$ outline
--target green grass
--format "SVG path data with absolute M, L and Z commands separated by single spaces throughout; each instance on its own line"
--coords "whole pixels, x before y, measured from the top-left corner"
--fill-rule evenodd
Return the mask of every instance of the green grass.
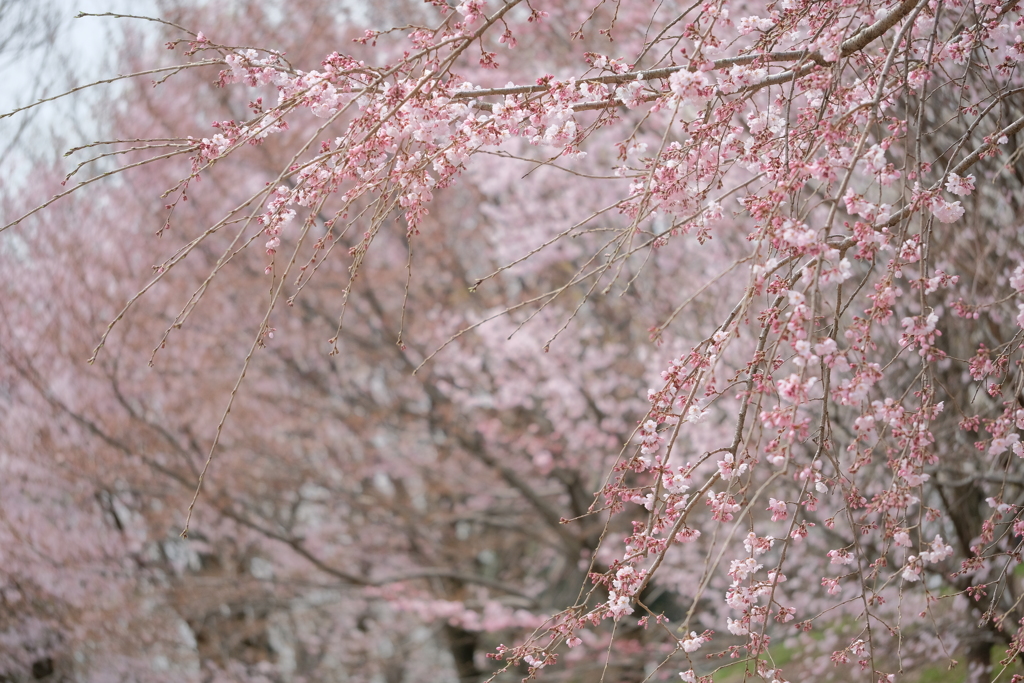
M 903 675 L 898 677 L 900 683 L 963 683 L 966 678 L 966 662 L 962 651 L 953 655 L 959 664 L 950 670 L 946 661 L 922 666 L 915 669 L 906 670 Z M 769 652 L 776 667 L 783 668 L 787 678 L 792 681 L 802 680 L 798 670 L 789 666 L 795 661 L 799 662 L 799 651 L 795 648 L 778 645 L 769 648 Z M 741 660 L 725 665 L 715 676 L 715 683 L 741 683 L 748 663 Z M 852 671 L 846 666 L 833 669 L 834 675 L 823 677 L 823 681 L 829 680 L 842 681 L 850 680 Z M 1014 674 L 1024 673 L 1024 667 L 1017 661 L 1006 670 L 999 678 L 999 683 L 1009 683 Z M 999 662 L 1006 654 L 1004 646 L 996 645 L 992 649 L 993 676 L 999 672 L 1000 668 Z M 860 677 L 854 672 L 853 680 L 868 680 L 868 677 Z

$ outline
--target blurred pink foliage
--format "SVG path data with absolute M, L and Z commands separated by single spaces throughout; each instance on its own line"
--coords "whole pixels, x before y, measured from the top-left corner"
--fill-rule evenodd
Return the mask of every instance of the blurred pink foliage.
M 86 161 L 64 180 L 61 201 L 46 201 L 66 169 L 40 161 L 28 191 L 5 194 L 0 368 L 0 676 L 55 675 L 84 680 L 747 680 L 900 680 L 931 664 L 966 669 L 968 681 L 1016 680 L 1021 660 L 1024 409 L 1020 130 L 1024 129 L 1020 4 L 953 0 L 587 5 L 520 0 L 388 5 L 369 12 L 367 30 L 302 0 L 282 19 L 254 1 L 239 21 L 229 8 L 167 6 L 168 63 L 144 48 L 151 35 L 126 33 L 125 68 L 163 81 L 126 84 L 122 105 L 103 112 L 112 140 L 75 149 Z

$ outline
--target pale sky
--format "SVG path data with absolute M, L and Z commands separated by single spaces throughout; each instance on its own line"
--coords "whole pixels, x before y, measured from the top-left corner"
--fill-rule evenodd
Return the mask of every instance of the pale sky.
M 113 75 L 111 42 L 125 20 L 106 18 L 74 18 L 79 12 L 96 13 L 112 12 L 145 15 L 156 15 L 156 0 L 0 0 L 0 10 L 5 6 L 8 10 L 0 26 L 0 36 L 18 31 L 19 45 L 30 44 L 45 36 L 47 19 L 56 24 L 55 40 L 33 49 L 0 54 L 0 114 L 6 113 L 43 95 L 52 96 L 73 87 Z M 87 103 L 92 99 L 87 92 L 49 103 L 0 121 L 0 177 L 9 183 L 27 154 L 40 152 L 50 145 L 50 134 L 56 132 L 74 136 L 74 130 L 89 127 Z M 18 26 L 13 19 L 36 11 L 36 18 L 26 26 Z M 107 90 L 96 94 L 109 96 L 111 86 L 98 86 Z

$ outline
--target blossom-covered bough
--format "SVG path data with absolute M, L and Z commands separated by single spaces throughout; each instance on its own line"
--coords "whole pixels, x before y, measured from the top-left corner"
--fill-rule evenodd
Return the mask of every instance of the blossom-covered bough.
M 254 89 L 249 120 L 216 122 L 209 137 L 115 144 L 132 167 L 184 154 L 192 160 L 186 176 L 166 194 L 169 235 L 179 236 L 174 209 L 231 154 L 286 132 L 299 120 L 318 118 L 316 133 L 291 149 L 276 178 L 218 222 L 188 236 L 111 325 L 214 234 L 230 233 L 229 244 L 162 339 L 181 326 L 237 254 L 251 244 L 264 251 L 270 295 L 260 333 L 245 358 L 245 367 L 273 333 L 271 322 L 315 285 L 320 264 L 345 259 L 350 279 L 338 304 L 340 333 L 353 284 L 383 227 L 401 219 L 408 237 L 410 278 L 433 196 L 472 172 L 476 157 L 500 155 L 560 169 L 600 195 L 602 208 L 533 244 L 477 286 L 576 236 L 600 237 L 599 248 L 560 286 L 514 307 L 534 312 L 572 291 L 582 292 L 576 311 L 601 294 L 629 289 L 659 254 L 679 243 L 694 251 L 723 240 L 739 255 L 697 293 L 717 292 L 722 315 L 705 330 L 708 336 L 671 362 L 648 394 L 649 406 L 587 516 L 631 520 L 631 534 L 606 533 L 577 601 L 552 617 L 528 640 L 492 653 L 502 665 L 528 664 L 528 676 L 546 674 L 594 628 L 633 620 L 659 635 L 647 641 L 662 663 L 643 676 L 681 675 L 683 680 L 789 680 L 778 643 L 821 652 L 837 678 L 891 682 L 928 656 L 949 665 L 966 656 L 970 680 L 991 680 L 993 645 L 1006 652 L 996 671 L 1021 659 L 1021 589 L 1017 571 L 1024 534 L 1024 443 L 1024 355 L 1024 251 L 1019 137 L 1024 124 L 1020 3 L 949 0 L 658 4 L 624 3 L 578 14 L 568 3 L 466 1 L 456 7 L 431 2 L 436 24 L 366 32 L 361 42 L 382 55 L 376 64 L 335 52 L 307 71 L 277 52 L 227 46 L 201 32 L 169 44 L 199 65 L 220 65 L 219 87 Z M 544 55 L 525 54 L 519 44 L 579 40 L 596 32 L 611 39 L 606 54 L 582 50 L 556 74 L 546 73 Z M 651 324 L 652 338 L 666 340 L 694 302 L 663 291 L 670 315 Z M 678 614 L 669 619 L 648 602 L 655 584 L 677 591 Z M 243 367 L 210 447 L 208 464 L 245 374 Z M 547 343 L 572 326 L 572 312 Z

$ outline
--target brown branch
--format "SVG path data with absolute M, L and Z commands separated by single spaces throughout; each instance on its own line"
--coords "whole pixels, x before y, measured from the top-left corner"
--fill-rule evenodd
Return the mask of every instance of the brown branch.
M 1008 137 L 1024 129 L 1024 115 L 1004 128 L 988 137 L 988 141 L 978 147 L 953 168 L 951 172 L 960 175 L 982 159 L 985 154 L 998 146 L 998 140 L 1004 136 Z M 892 227 L 900 223 L 912 210 L 912 206 L 905 206 L 896 212 L 884 223 L 876 224 L 873 228 L 876 232 L 880 232 L 884 229 Z M 845 251 L 856 243 L 856 239 L 852 236 L 847 238 L 836 247 L 841 251 Z M 934 190 L 941 186 L 942 178 L 929 188 Z
M 912 11 L 920 0 L 905 0 L 885 17 L 856 34 L 841 44 L 840 58 L 846 58 L 859 51 L 878 38 Z M 713 71 L 729 67 L 754 63 L 810 61 L 819 66 L 829 66 L 828 62 L 819 51 L 791 50 L 776 52 L 741 55 L 713 61 Z M 678 71 L 687 70 L 693 72 L 698 69 L 697 65 L 689 64 L 648 70 L 606 75 L 580 80 L 578 84 L 618 84 L 640 80 L 645 81 L 663 79 Z M 486 96 L 528 94 L 550 91 L 551 85 L 525 85 L 462 91 L 452 95 L 452 99 L 473 99 Z M 772 85 L 783 83 L 809 73 L 813 66 L 809 64 L 796 69 L 771 76 L 750 88 L 755 90 Z M 610 103 L 585 103 L 589 105 L 603 104 L 609 107 Z

